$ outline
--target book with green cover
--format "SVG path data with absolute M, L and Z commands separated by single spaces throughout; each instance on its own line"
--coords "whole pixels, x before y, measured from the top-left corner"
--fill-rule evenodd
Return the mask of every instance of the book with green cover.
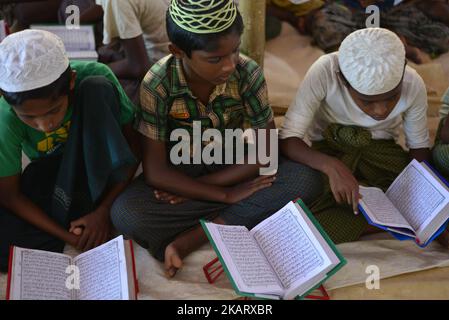
M 300 199 L 297 203 L 291 202 L 274 214 L 250 230 L 243 226 L 218 225 L 201 219 L 202 225 L 233 287 L 239 295 L 270 299 L 302 299 L 318 287 L 345 265 L 346 261 L 303 202 Z

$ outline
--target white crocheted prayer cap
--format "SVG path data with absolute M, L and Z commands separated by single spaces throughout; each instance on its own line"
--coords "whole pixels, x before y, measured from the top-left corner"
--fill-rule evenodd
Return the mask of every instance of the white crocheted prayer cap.
M 23 92 L 47 86 L 57 80 L 67 69 L 69 65 L 69 60 L 62 40 L 57 36 L 49 32 L 40 30 L 26 30 L 9 35 L 0 44 L 0 87 L 3 91 L 10 92 Z
M 389 30 L 381 28 L 366 28 L 354 32 L 345 38 L 341 45 L 338 53 L 340 69 L 343 74 L 351 86 L 360 93 L 366 95 L 376 95 L 383 94 L 392 90 L 398 86 L 403 76 L 405 60 L 405 47 L 397 35 Z

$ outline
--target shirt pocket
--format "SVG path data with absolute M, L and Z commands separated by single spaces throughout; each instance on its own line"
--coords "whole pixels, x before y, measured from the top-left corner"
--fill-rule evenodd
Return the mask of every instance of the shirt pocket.
M 223 115 L 223 127 L 229 129 L 243 128 L 243 124 L 245 119 L 245 110 L 244 106 L 240 105 L 239 106 L 235 106 L 227 108 L 224 112 Z

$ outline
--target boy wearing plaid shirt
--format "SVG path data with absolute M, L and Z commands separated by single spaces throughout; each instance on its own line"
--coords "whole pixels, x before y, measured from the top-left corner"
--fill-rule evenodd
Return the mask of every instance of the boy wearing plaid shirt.
M 182 265 L 182 259 L 206 242 L 207 238 L 198 221 L 203 218 L 222 224 L 243 225 L 250 228 L 280 209 L 288 202 L 299 196 L 307 203 L 313 201 L 321 192 L 321 179 L 317 172 L 303 165 L 281 159 L 275 175 L 260 175 L 259 170 L 264 166 L 259 163 L 251 164 L 247 155 L 243 164 L 206 164 L 206 160 L 195 164 L 174 165 L 173 158 L 176 153 L 170 137 L 181 129 L 195 139 L 195 126 L 201 123 L 201 130 L 216 128 L 215 132 L 224 133 L 226 129 L 247 129 L 264 130 L 275 129 L 272 110 L 268 103 L 266 83 L 261 68 L 253 61 L 239 54 L 240 38 L 243 31 L 243 21 L 233 1 L 204 0 L 200 1 L 173 1 L 167 13 L 167 30 L 171 42 L 170 47 L 172 54 L 154 65 L 144 79 L 141 89 L 141 105 L 136 122 L 136 128 L 142 134 L 143 160 L 143 173 L 115 202 L 112 212 L 112 221 L 116 228 L 145 247 L 160 261 L 164 261 L 167 274 L 171 278 Z M 258 145 L 269 146 L 269 137 L 257 141 Z M 195 149 L 195 143 L 189 139 L 188 147 Z M 277 157 L 277 147 L 270 157 Z

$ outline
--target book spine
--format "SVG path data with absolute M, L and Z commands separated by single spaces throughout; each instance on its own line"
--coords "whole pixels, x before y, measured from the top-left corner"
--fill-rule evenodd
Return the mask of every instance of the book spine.
M 435 175 L 448 187 L 449 187 L 449 183 L 442 175 L 438 170 L 431 165 L 430 164 L 428 161 L 424 161 L 424 162 L 429 169 L 432 170 Z
M 139 286 L 137 278 L 136 268 L 135 263 L 135 258 L 134 251 L 133 242 L 134 241 L 130 240 L 130 249 L 132 261 L 132 265 L 133 271 L 132 269 L 133 275 L 133 277 L 135 285 L 135 292 L 136 298 L 137 300 L 137 296 L 140 290 L 139 291 Z
M 12 265 L 14 253 L 14 246 L 10 246 L 10 251 L 8 265 L 8 276 L 7 281 L 6 296 L 6 300 L 10 300 L 11 283 L 12 279 L 12 271 L 13 273 L 12 267 L 13 267 Z

